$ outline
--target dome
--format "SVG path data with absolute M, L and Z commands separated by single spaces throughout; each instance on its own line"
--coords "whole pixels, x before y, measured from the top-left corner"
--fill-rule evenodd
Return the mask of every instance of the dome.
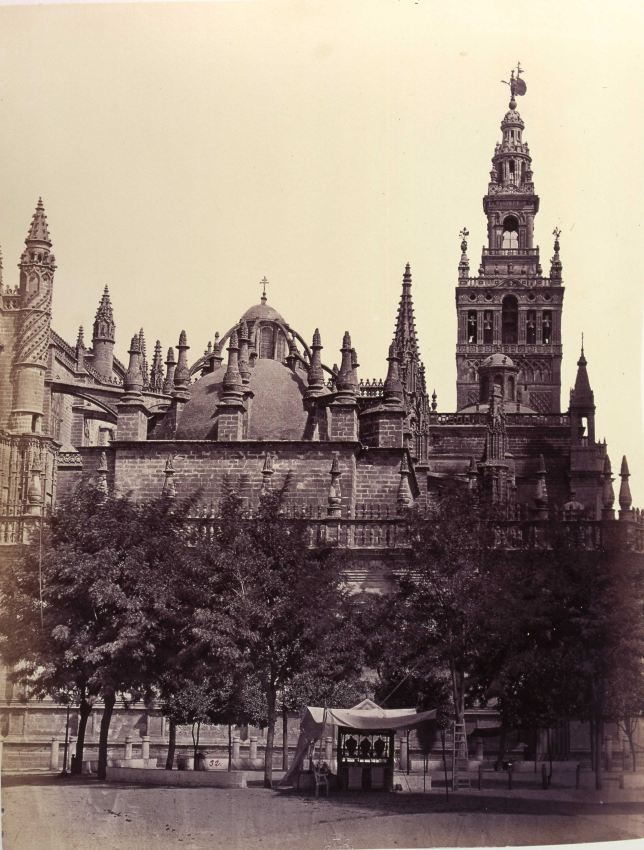
M 251 307 L 243 314 L 240 321 L 256 321 L 260 320 L 275 321 L 285 325 L 285 321 L 279 312 L 265 302 L 263 300 L 262 302 Z
M 495 352 L 495 353 L 487 357 L 481 364 L 480 368 L 496 368 L 500 367 L 511 368 L 516 368 L 514 363 L 511 358 L 501 352 Z
M 510 109 L 505 115 L 501 126 L 503 130 L 504 129 L 509 126 L 515 126 L 524 129 L 525 125 L 519 113 L 516 109 Z
M 254 393 L 248 404 L 249 410 L 248 432 L 245 438 L 251 440 L 299 440 L 303 439 L 308 416 L 303 407 L 303 394 L 307 387 L 304 373 L 294 372 L 279 361 L 268 359 L 258 359 L 252 368 L 249 389 Z M 201 440 L 215 439 L 216 410 L 223 393 L 223 380 L 227 365 L 222 364 L 215 372 L 206 375 L 191 385 L 191 397 L 181 413 L 175 438 Z

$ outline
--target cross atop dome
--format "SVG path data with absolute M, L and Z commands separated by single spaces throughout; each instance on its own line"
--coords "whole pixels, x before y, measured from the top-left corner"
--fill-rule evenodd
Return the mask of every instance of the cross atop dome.
M 267 301 L 266 288 L 270 283 L 265 275 L 260 282 L 260 284 L 262 287 L 262 292 L 261 301 L 264 305 Z

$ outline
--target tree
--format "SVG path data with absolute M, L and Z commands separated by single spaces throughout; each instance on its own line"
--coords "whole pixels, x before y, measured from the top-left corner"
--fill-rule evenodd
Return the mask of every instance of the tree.
M 388 675 L 409 672 L 411 665 L 416 667 L 421 680 L 429 676 L 440 679 L 442 671 L 447 671 L 454 719 L 463 722 L 467 694 L 476 686 L 474 672 L 484 656 L 490 662 L 487 651 L 496 625 L 493 612 L 501 605 L 505 579 L 502 563 L 493 556 L 490 520 L 493 516 L 472 492 L 458 485 L 445 487 L 428 511 L 414 509 L 408 512 L 406 522 L 410 545 L 410 563 L 396 578 L 395 590 L 387 603 L 391 612 L 391 631 L 395 631 L 399 657 L 402 662 L 400 671 L 393 671 L 387 659 L 392 654 L 389 648 L 382 656 L 385 668 L 389 665 Z
M 547 530 L 542 547 L 525 553 L 514 584 L 516 595 L 515 604 L 522 614 L 521 627 L 511 634 L 512 652 L 507 655 L 498 679 L 500 711 L 506 722 L 525 727 L 551 727 L 561 720 L 576 719 L 588 721 L 591 732 L 591 760 L 597 788 L 601 788 L 601 747 L 604 723 L 608 720 L 619 722 L 625 715 L 640 712 L 643 687 L 641 661 L 644 650 L 644 624 L 641 594 L 642 562 L 638 557 L 621 550 L 589 548 L 585 540 L 583 523 L 552 524 Z
M 241 501 L 230 491 L 222 502 L 222 517 L 204 562 L 204 602 L 196 615 L 196 635 L 207 640 L 215 652 L 222 645 L 234 645 L 245 670 L 259 682 L 265 699 L 267 722 L 267 737 L 264 772 L 264 785 L 271 788 L 274 738 L 279 696 L 298 675 L 315 665 L 331 635 L 341 628 L 346 594 L 341 587 L 340 560 L 332 550 L 313 550 L 309 548 L 305 523 L 288 519 L 284 515 L 286 488 L 263 495 L 256 515 L 251 518 L 243 511 Z
M 64 501 L 44 533 L 42 551 L 32 546 L 10 571 L 0 598 L 0 632 L 3 636 L 2 653 L 10 660 L 22 660 L 19 675 L 32 689 L 50 693 L 63 687 L 76 686 L 81 706 L 81 722 L 95 698 L 101 696 L 104 704 L 99 741 L 99 777 L 105 778 L 109 725 L 118 692 L 132 697 L 150 695 L 162 668 L 172 653 L 182 611 L 177 601 L 177 587 L 190 587 L 192 558 L 186 545 L 182 518 L 186 513 L 164 497 L 145 504 L 133 502 L 129 497 L 108 496 L 90 483 L 83 483 Z

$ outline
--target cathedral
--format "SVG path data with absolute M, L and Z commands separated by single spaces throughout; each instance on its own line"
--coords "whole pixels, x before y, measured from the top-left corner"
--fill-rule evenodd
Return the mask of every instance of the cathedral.
M 117 323 L 107 286 L 100 295 L 90 335 L 80 328 L 75 343 L 63 339 L 52 326 L 56 261 L 44 206 L 39 199 L 20 260 L 18 285 L 4 281 L 0 297 L 0 543 L 4 549 L 26 542 L 40 522 L 85 475 L 110 492 L 132 492 L 136 498 L 200 495 L 194 522 L 206 523 L 215 514 L 226 482 L 230 482 L 251 510 L 264 488 L 289 482 L 287 509 L 308 519 L 314 540 L 333 542 L 349 550 L 349 580 L 362 591 L 384 589 L 392 564 L 405 556 L 398 517 L 408 506 L 429 504 L 445 481 L 459 481 L 502 506 L 515 530 L 549 519 L 586 522 L 591 546 L 624 540 L 629 548 L 644 552 L 644 516 L 632 507 L 627 460 L 620 458 L 617 506 L 609 447 L 594 436 L 595 401 L 583 344 L 578 358 L 575 384 L 568 398 L 561 399 L 563 273 L 558 230 L 549 260 L 542 257 L 533 235 L 540 202 L 533 180 L 532 161 L 516 99 L 523 82 L 518 76 L 494 151 L 483 211 L 487 221 L 487 243 L 475 268 L 471 267 L 466 230 L 462 231 L 455 290 L 458 331 L 455 342 L 457 411 L 441 411 L 428 387 L 414 315 L 411 266 L 404 267 L 398 314 L 392 317 L 393 341 L 383 340 L 382 380 L 361 380 L 358 353 L 360 341 L 346 332 L 341 340 L 330 340 L 319 330 L 306 340 L 265 294 L 219 337 L 197 341 L 181 330 L 177 344 L 165 350 L 140 329 L 130 339 L 127 362 L 116 356 Z

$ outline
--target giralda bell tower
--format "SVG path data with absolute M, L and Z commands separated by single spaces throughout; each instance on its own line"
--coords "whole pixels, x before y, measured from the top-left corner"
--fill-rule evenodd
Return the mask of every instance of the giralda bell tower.
M 543 276 L 538 247 L 534 246 L 534 220 L 539 208 L 539 198 L 535 193 L 529 146 L 522 138 L 524 124 L 516 108 L 516 95 L 525 95 L 526 87 L 519 64 L 508 82 L 511 93 L 509 108 L 501 123 L 502 139 L 495 148 L 487 193 L 483 199 L 483 208 L 487 218 L 487 246 L 483 250 L 477 277 L 471 277 L 467 252 L 467 229 L 461 232 L 461 257 L 456 298 L 458 316 L 457 367 L 457 410 L 487 404 L 494 384 L 501 385 L 507 412 L 560 412 L 561 316 L 563 298 L 562 267 L 559 255 L 559 230 L 554 230 L 555 242 L 549 277 Z M 497 362 L 501 368 L 496 376 L 493 368 Z

